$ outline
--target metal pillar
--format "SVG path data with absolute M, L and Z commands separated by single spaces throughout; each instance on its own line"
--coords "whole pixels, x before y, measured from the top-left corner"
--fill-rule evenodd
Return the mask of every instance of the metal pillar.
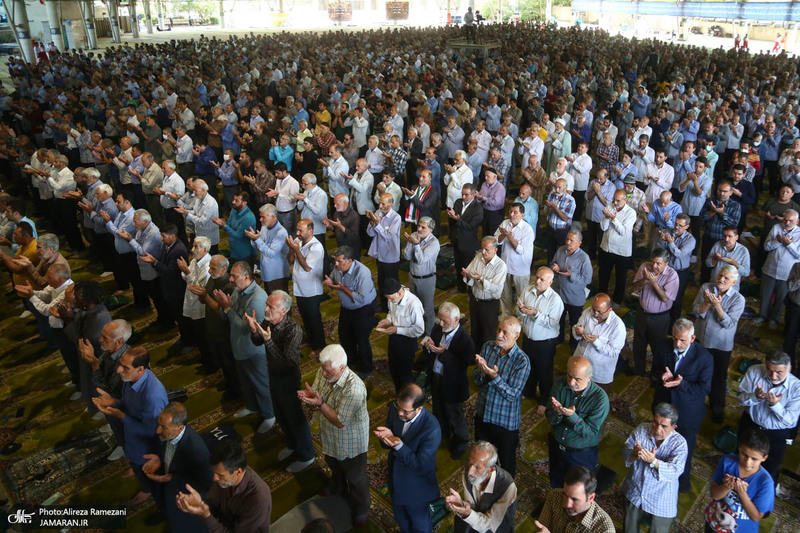
M 78 4 L 81 9 L 85 27 L 87 40 L 87 47 L 90 49 L 97 49 L 97 41 L 96 32 L 94 24 L 94 11 L 93 0 L 78 0 Z
M 219 0 L 219 12 L 220 28 L 224 29 L 226 27 L 225 24 L 225 14 L 224 9 L 223 0 Z
M 144 0 L 144 13 L 146 25 L 146 30 L 148 34 L 152 34 L 153 32 L 152 16 L 151 15 L 150 0 Z
M 550 22 L 553 16 L 553 14 L 552 10 L 553 4 L 552 0 L 546 0 L 545 9 L 545 22 L 546 24 Z
M 134 39 L 139 39 L 139 28 L 137 15 L 136 10 L 136 4 L 135 0 L 131 0 L 129 6 L 131 27 L 132 35 Z
M 118 16 L 118 5 L 117 0 L 107 0 L 108 9 L 112 34 L 112 39 L 114 43 L 120 43 L 121 39 L 120 32 Z
M 33 43 L 31 37 L 25 4 L 24 0 L 13 0 L 13 2 L 3 2 L 3 6 L 5 10 L 12 30 L 20 50 L 20 55 L 24 62 L 36 64 L 36 59 L 33 49 Z
M 49 23 L 51 38 L 59 52 L 64 53 L 65 49 L 61 25 L 61 20 L 58 3 L 54 0 L 46 0 L 45 4 Z

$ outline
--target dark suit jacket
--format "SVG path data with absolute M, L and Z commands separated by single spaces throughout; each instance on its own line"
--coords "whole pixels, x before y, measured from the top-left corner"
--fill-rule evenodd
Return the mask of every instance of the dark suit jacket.
M 437 357 L 443 366 L 443 374 L 439 376 L 433 373 L 433 366 L 437 355 L 430 353 L 429 376 L 431 376 L 434 389 L 436 389 L 446 403 L 465 402 L 469 397 L 469 387 L 467 373 L 467 368 L 474 362 L 475 350 L 474 341 L 469 333 L 460 325 L 447 349 Z M 431 338 L 437 346 L 444 335 L 441 326 L 436 324 L 431 333 Z
M 204 497 L 212 484 L 212 471 L 209 465 L 210 453 L 205 443 L 192 427 L 186 425 L 184 434 L 175 450 L 169 471 L 173 475 L 170 485 L 175 484 L 175 490 L 184 490 L 187 483 L 197 490 Z M 162 471 L 166 446 L 166 442 L 159 440 L 159 456 L 162 460 Z M 166 497 L 174 498 L 177 492 L 174 492 Z
M 449 223 L 450 231 L 450 239 L 458 249 L 463 252 L 476 252 L 480 247 L 480 241 L 478 235 L 478 231 L 483 221 L 483 210 L 478 201 L 474 200 L 461 217 L 455 221 L 451 219 Z M 453 209 L 457 214 L 461 213 L 463 206 L 463 199 L 457 199 L 454 204 Z
M 181 305 L 185 294 L 186 284 L 182 277 L 181 272 L 177 265 L 178 258 L 181 257 L 188 262 L 188 253 L 186 248 L 182 241 L 177 240 L 168 251 L 163 246 L 160 256 L 154 266 L 160 277 L 160 285 L 162 293 L 169 303 L 171 299 L 179 298 Z
M 396 436 L 402 439 L 403 445 L 399 450 L 391 449 L 388 460 L 389 468 L 389 486 L 394 504 L 405 505 L 428 503 L 439 497 L 439 487 L 436 477 L 436 452 L 441 441 L 441 429 L 438 421 L 431 412 L 424 408 L 415 422 L 411 425 L 406 434 L 402 435 L 404 423 L 400 418 L 395 407 L 390 404 L 386 426 Z
M 406 201 L 413 204 L 419 215 L 417 220 L 425 216 L 431 217 L 434 221 L 438 221 L 439 211 L 439 198 L 435 188 L 431 187 L 430 191 L 423 200 L 421 200 L 415 196 Z
M 713 358 L 706 348 L 696 341 L 692 344 L 678 367 L 677 375 L 683 376 L 683 381 L 679 386 L 672 388 L 665 388 L 661 378 L 667 367 L 675 374 L 675 367 L 676 357 L 672 340 L 667 338 L 654 352 L 652 377 L 655 388 L 653 407 L 659 403 L 664 402 L 670 403 L 679 410 L 678 429 L 698 430 L 705 415 L 705 397 L 710 394 L 714 363 Z

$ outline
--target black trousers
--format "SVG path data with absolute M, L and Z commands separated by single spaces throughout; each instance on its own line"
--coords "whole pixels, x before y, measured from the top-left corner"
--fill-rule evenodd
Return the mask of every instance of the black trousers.
M 748 411 L 744 410 L 740 419 L 739 430 L 739 436 L 747 428 L 751 427 L 758 428 L 766 434 L 770 442 L 769 453 L 767 458 L 762 465 L 770 474 L 774 483 L 777 485 L 779 481 L 780 469 L 782 465 L 787 445 L 786 440 L 793 440 L 796 436 L 796 427 L 772 430 L 766 429 L 756 424 L 750 416 Z
M 709 397 L 709 402 L 713 416 L 722 416 L 724 412 L 727 387 L 728 368 L 732 351 L 726 351 L 708 348 L 708 350 L 713 358 L 713 369 L 711 391 Z
M 681 316 L 683 300 L 688 284 L 690 276 L 690 271 L 688 268 L 677 272 L 679 280 L 679 286 L 675 301 L 670 311 L 670 325 L 674 323 Z
M 310 344 L 313 350 L 320 350 L 325 347 L 326 343 L 320 307 L 323 297 L 321 295 L 306 297 L 296 297 L 297 306 Z
M 417 345 L 417 339 L 398 334 L 389 335 L 388 346 L 388 350 L 389 370 L 397 393 L 402 387 L 412 381 L 412 367 Z
M 77 345 L 69 339 L 65 333 L 63 328 L 57 328 L 53 327 L 51 330 L 52 334 L 60 349 L 62 357 L 71 377 L 72 382 L 80 391 L 80 376 L 79 361 L 80 357 L 77 349 Z
M 632 258 L 619 255 L 607 252 L 601 249 L 599 252 L 599 292 L 607 294 L 612 269 L 615 269 L 615 287 L 612 298 L 613 302 L 618 304 L 622 304 L 625 294 L 625 289 L 628 269 L 632 267 Z
M 566 332 L 569 336 L 569 342 L 572 353 L 577 348 L 578 342 L 572 334 L 571 329 L 578 321 L 583 312 L 583 306 L 579 305 L 574 305 L 564 304 L 564 311 L 562 314 L 560 321 L 560 326 L 558 342 L 563 342 L 566 324 L 566 317 L 569 316 L 570 329 Z
M 306 461 L 314 459 L 315 453 L 308 424 L 300 401 L 297 396 L 297 392 L 301 387 L 301 375 L 299 366 L 287 371 L 270 369 L 270 392 L 277 422 L 285 435 L 287 447 L 295 452 L 295 460 Z
M 572 449 L 559 445 L 551 432 L 548 436 L 548 450 L 550 469 L 550 484 L 551 488 L 561 488 L 564 484 L 564 477 L 567 470 L 573 466 L 583 466 L 593 473 L 596 469 L 598 458 L 598 447 L 596 446 L 580 449 Z
M 644 376 L 646 367 L 646 355 L 648 343 L 652 351 L 662 341 L 666 339 L 668 334 L 670 319 L 669 311 L 655 314 L 650 314 L 644 311 L 639 304 L 636 315 L 633 348 L 634 370 L 637 375 Z
M 170 314 L 160 286 L 160 278 L 156 278 L 151 280 L 141 280 L 142 289 L 152 301 L 157 312 L 157 322 L 160 324 L 164 323 L 165 317 Z M 146 298 L 145 301 L 149 309 L 149 304 Z
M 484 209 L 483 226 L 483 236 L 489 236 L 493 235 L 503 220 L 504 216 L 504 209 L 496 210 L 488 210 Z
M 701 254 L 698 258 L 698 260 L 701 264 L 701 271 L 700 284 L 706 283 L 710 280 L 712 268 L 707 266 L 705 260 L 716 242 L 719 240 L 712 237 L 704 233 L 701 248 Z
M 235 361 L 233 357 L 229 336 L 223 335 L 221 338 L 207 337 L 208 344 L 210 355 L 210 363 L 211 367 L 221 367 L 222 369 L 227 392 L 228 390 L 237 395 L 240 389 L 240 385 Z
M 368 514 L 370 505 L 369 481 L 367 475 L 367 456 L 366 452 L 355 457 L 341 460 L 325 455 L 325 459 L 332 473 L 329 489 L 332 494 L 343 496 L 348 502 L 351 509 L 351 513 L 355 516 Z
M 769 191 L 770 197 L 776 196 L 780 187 L 783 183 L 782 181 L 780 169 L 777 161 L 767 161 L 765 160 L 761 162 L 764 166 L 764 175 L 768 176 L 769 180 Z
M 347 355 L 349 364 L 362 373 L 372 372 L 373 368 L 372 351 L 369 337 L 374 326 L 375 320 L 376 301 L 359 308 L 351 310 L 342 308 L 340 312 L 338 330 L 339 340 Z
M 591 259 L 595 259 L 597 255 L 602 236 L 602 232 L 600 227 L 600 223 L 589 220 L 587 223 L 587 230 L 584 238 L 585 250 Z
M 442 382 L 438 375 L 433 376 L 432 396 L 433 412 L 440 424 L 442 433 L 442 439 L 448 439 L 452 434 L 453 438 L 451 448 L 452 452 L 465 450 L 469 443 L 470 439 L 468 431 L 463 402 L 445 402 L 443 395 L 443 389 L 449 385 Z
M 556 252 L 559 247 L 565 245 L 566 237 L 569 231 L 569 228 L 554 229 L 548 225 L 543 229 L 545 246 L 547 253 L 547 260 L 548 264 L 552 263 Z
M 510 430 L 497 425 L 484 422 L 476 412 L 474 433 L 476 441 L 484 440 L 490 442 L 497 448 L 500 465 L 513 477 L 516 475 L 516 460 L 517 448 L 519 444 L 519 430 Z
M 679 478 L 679 489 L 682 493 L 688 491 L 691 487 L 691 475 L 692 459 L 696 444 L 696 436 L 700 426 L 681 427 L 679 419 L 679 421 L 677 432 L 683 436 L 687 443 L 687 456 L 684 471 Z
M 391 263 L 386 263 L 381 261 L 377 261 L 377 281 L 378 286 L 377 288 L 380 300 L 381 308 L 382 312 L 388 312 L 388 302 L 384 294 L 384 282 L 389 279 L 394 279 L 399 280 L 399 262 Z
M 78 225 L 76 214 L 77 204 L 76 200 L 66 199 L 57 199 L 55 203 L 58 226 L 59 230 L 63 232 L 70 247 L 75 251 L 82 251 L 85 247 Z
M 575 190 L 572 195 L 575 201 L 575 210 L 573 216 L 573 221 L 581 221 L 586 202 L 585 197 L 586 191 L 581 191 Z
M 470 317 L 470 325 L 473 339 L 476 351 L 479 353 L 484 343 L 495 338 L 498 322 L 500 303 L 499 299 L 489 300 L 477 300 L 470 291 L 469 301 Z
M 467 292 L 468 287 L 464 281 L 461 272 L 462 269 L 467 267 L 475 256 L 477 250 L 463 251 L 458 248 L 458 246 L 454 246 L 454 264 L 458 290 L 461 292 Z
M 550 399 L 550 395 L 553 383 L 553 368 L 556 349 L 559 342 L 558 338 L 536 341 L 523 337 L 522 345 L 522 349 L 528 357 L 531 363 L 531 370 L 523 391 L 524 397 L 533 398 L 536 394 L 537 383 L 539 387 L 539 394 L 537 398 L 539 405 L 547 405 Z
M 791 361 L 792 373 L 797 376 L 800 375 L 800 370 L 796 364 L 796 347 L 800 330 L 800 307 L 787 297 L 785 301 L 785 322 L 783 351 L 790 355 Z
M 116 253 L 114 247 L 114 237 L 108 233 L 95 233 L 93 244 L 96 254 L 101 263 L 104 272 L 114 272 L 115 268 L 115 257 Z
M 174 208 L 164 209 L 164 217 L 166 222 L 169 223 L 175 224 L 178 229 L 178 238 L 183 242 L 185 246 L 189 247 L 188 238 L 185 229 L 185 219 L 181 214 L 176 212 Z
M 149 295 L 145 287 L 142 283 L 139 267 L 137 261 L 137 257 L 135 252 L 117 255 L 118 267 L 125 281 L 125 289 L 129 283 L 133 287 L 134 304 L 141 309 L 149 309 L 150 305 L 149 300 Z

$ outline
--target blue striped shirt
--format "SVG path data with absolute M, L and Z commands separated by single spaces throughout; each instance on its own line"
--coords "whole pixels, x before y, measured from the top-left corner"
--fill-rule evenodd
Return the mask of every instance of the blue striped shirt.
M 676 431 L 672 431 L 656 450 L 655 455 L 658 462 L 658 468 L 651 468 L 650 464 L 638 459 L 631 461 L 630 456 L 637 442 L 645 449 L 652 450 L 656 445 L 651 423 L 643 423 L 636 428 L 627 439 L 623 450 L 625 465 L 630 468 L 623 485 L 623 493 L 632 504 L 645 512 L 661 518 L 674 518 L 677 514 L 679 478 L 684 471 L 688 450 L 685 438 Z
M 548 196 L 548 200 L 556 203 L 559 210 L 568 216 L 568 220 L 563 220 L 558 215 L 554 209 L 550 209 L 548 216 L 548 225 L 554 229 L 561 229 L 568 228 L 572 225 L 572 221 L 576 205 L 574 199 L 571 195 L 564 193 L 561 198 L 557 198 L 556 193 L 552 193 Z
M 480 386 L 476 406 L 476 416 L 481 417 L 483 422 L 497 425 L 512 431 L 519 429 L 521 421 L 521 413 L 522 391 L 530 372 L 530 361 L 525 353 L 515 344 L 506 356 L 501 356 L 501 349 L 493 340 L 484 344 L 481 350 L 481 355 L 489 368 L 498 367 L 498 376 L 491 380 L 476 367 L 474 374 L 475 382 Z

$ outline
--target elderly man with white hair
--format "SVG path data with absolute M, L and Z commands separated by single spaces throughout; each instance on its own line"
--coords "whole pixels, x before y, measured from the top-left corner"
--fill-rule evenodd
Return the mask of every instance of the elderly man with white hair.
M 302 404 L 297 394 L 301 381 L 300 363 L 301 359 L 300 348 L 303 336 L 303 328 L 291 318 L 292 297 L 284 291 L 276 290 L 269 295 L 264 313 L 264 318 L 261 323 L 249 315 L 247 319 L 253 344 L 264 346 L 269 369 L 270 392 L 277 420 L 285 436 L 286 447 L 278 453 L 278 460 L 282 461 L 293 456 L 295 460 L 286 468 L 289 473 L 298 473 L 314 463 L 315 453 L 307 420 L 303 413 Z
M 195 291 L 198 288 L 204 288 L 209 280 L 209 268 L 212 255 L 209 251 L 212 245 L 207 237 L 196 237 L 192 247 L 192 258 L 188 264 L 182 257 L 178 258 L 177 265 L 186 284 L 182 315 L 178 322 L 180 332 L 183 345 L 182 352 L 189 352 L 193 346 L 202 346 L 206 344 L 205 329 L 205 300 L 199 298 Z
M 212 220 L 219 217 L 219 209 L 217 201 L 212 195 L 208 193 L 209 188 L 206 182 L 200 179 L 195 179 L 192 183 L 192 190 L 196 201 L 192 204 L 191 209 L 179 206 L 175 208 L 175 211 L 185 216 L 187 221 L 193 224 L 196 236 L 200 236 L 208 238 L 211 244 L 211 249 L 208 251 L 213 255 L 218 253 L 218 247 L 220 239 L 219 226 Z
M 473 184 L 475 180 L 473 173 L 466 161 L 466 153 L 462 150 L 457 150 L 453 155 L 453 165 L 444 165 L 446 172 L 443 179 L 447 187 L 446 206 L 451 209 L 455 201 L 461 198 L 461 193 L 463 185 L 468 184 Z
M 694 323 L 697 341 L 707 348 L 714 360 L 714 371 L 709 399 L 712 413 L 712 418 L 715 423 L 722 423 L 725 403 L 728 367 L 738 323 L 745 306 L 745 298 L 735 287 L 739 277 L 738 269 L 732 265 L 726 265 L 719 269 L 716 281 L 703 284 L 698 292 L 693 304 L 693 311 L 697 318 Z
M 132 235 L 124 229 L 116 232 L 117 236 L 127 241 L 136 254 L 136 260 L 138 265 L 143 293 L 153 301 L 159 316 L 157 322 L 161 322 L 164 316 L 168 316 L 159 284 L 159 274 L 151 263 L 147 262 L 142 259 L 148 255 L 159 257 L 163 246 L 159 228 L 153 223 L 150 213 L 143 209 L 134 210 L 133 225 L 137 234 Z M 143 304 L 149 309 L 149 303 L 145 299 Z
M 251 246 L 259 251 L 261 276 L 265 289 L 269 293 L 276 289 L 287 291 L 290 273 L 288 258 L 289 248 L 286 241 L 288 234 L 287 230 L 278 222 L 276 206 L 267 203 L 259 209 L 261 226 L 260 232 L 250 229 L 245 229 L 245 235 L 251 239 Z
M 347 356 L 343 346 L 331 343 L 321 351 L 319 359 L 321 367 L 317 372 L 313 384 L 305 383 L 305 387 L 297 392 L 299 399 L 319 411 L 319 423 L 323 452 L 326 461 L 332 473 L 331 482 L 324 495 L 340 495 L 346 498 L 350 506 L 354 527 L 361 527 L 366 523 L 370 502 L 369 486 L 366 469 L 369 432 L 369 416 L 367 408 L 367 392 L 363 381 L 347 365 Z

